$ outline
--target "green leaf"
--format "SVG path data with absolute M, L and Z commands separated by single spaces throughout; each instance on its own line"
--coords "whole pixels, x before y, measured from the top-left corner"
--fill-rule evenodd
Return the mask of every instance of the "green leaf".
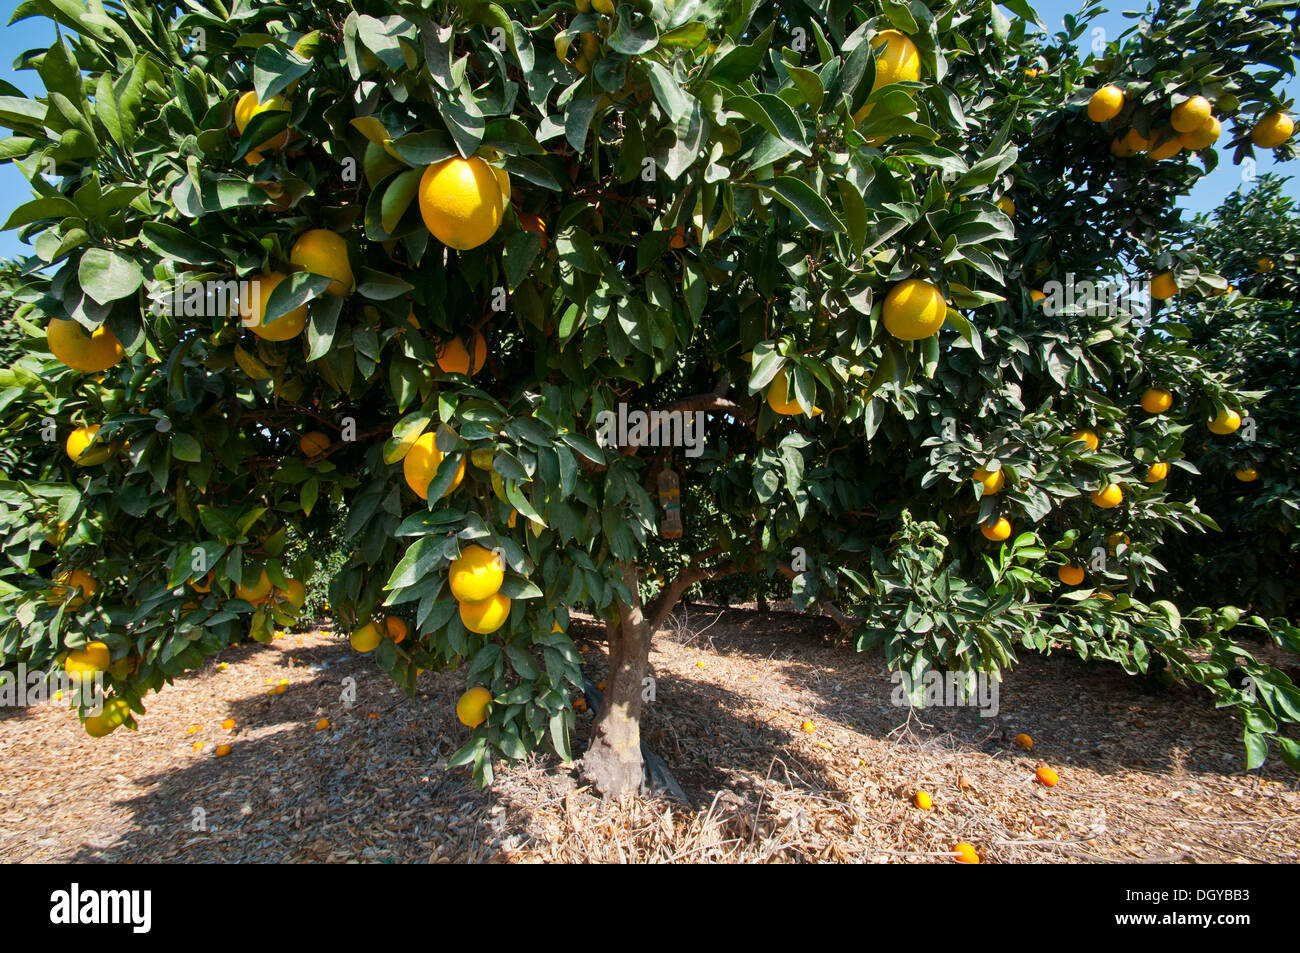
M 92 299 L 101 304 L 107 304 L 125 297 L 135 292 L 143 282 L 143 273 L 139 264 L 134 260 L 118 252 L 101 248 L 91 248 L 83 255 L 78 268 L 78 280 L 82 288 Z
M 824 231 L 845 231 L 844 226 L 836 217 L 825 200 L 808 183 L 790 176 L 781 176 L 774 180 L 755 183 L 754 187 L 758 188 L 773 195 L 784 204 L 801 215 L 814 228 Z
M 323 294 L 332 280 L 327 276 L 317 275 L 306 272 L 296 272 L 277 284 L 266 302 L 262 322 L 263 326 L 270 325 L 284 316 Z

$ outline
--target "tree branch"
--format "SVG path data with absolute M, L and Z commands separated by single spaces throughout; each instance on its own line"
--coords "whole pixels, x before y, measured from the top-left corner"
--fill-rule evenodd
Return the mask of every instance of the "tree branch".
M 835 605 L 828 600 L 818 599 L 817 604 L 822 613 L 834 620 L 843 632 L 851 631 L 856 621 L 844 613 Z M 785 577 L 792 580 L 799 575 L 788 563 L 778 563 L 778 569 Z
M 652 634 L 661 627 L 686 590 L 695 583 L 714 579 L 737 572 L 737 568 L 728 560 L 710 567 L 695 565 L 698 561 L 710 558 L 719 553 L 721 549 L 711 549 L 692 556 L 692 564 L 682 569 L 660 592 L 648 605 L 645 612 Z

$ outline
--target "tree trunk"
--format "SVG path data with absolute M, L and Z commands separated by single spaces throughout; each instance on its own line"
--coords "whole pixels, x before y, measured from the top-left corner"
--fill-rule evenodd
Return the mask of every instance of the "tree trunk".
M 642 708 L 642 682 L 646 673 L 653 630 L 637 599 L 632 606 L 621 606 L 618 620 L 606 622 L 609 662 L 606 687 L 593 729 L 592 739 L 581 763 L 582 774 L 608 799 L 640 793 L 643 773 L 643 764 L 640 746 L 640 720 Z M 631 568 L 624 573 L 631 592 L 637 593 L 635 570 Z
M 711 568 L 693 564 L 682 569 L 643 610 L 638 594 L 638 571 L 635 566 L 624 566 L 624 583 L 633 596 L 632 604 L 620 606 L 618 620 L 606 620 L 609 660 L 609 671 L 600 709 L 597 715 L 590 744 L 581 762 L 581 774 L 609 799 L 640 792 L 643 773 L 640 739 L 643 682 L 648 668 L 648 657 L 652 639 L 687 590 L 697 582 L 735 572 L 729 561 Z M 696 555 L 691 562 L 717 555 L 711 552 Z

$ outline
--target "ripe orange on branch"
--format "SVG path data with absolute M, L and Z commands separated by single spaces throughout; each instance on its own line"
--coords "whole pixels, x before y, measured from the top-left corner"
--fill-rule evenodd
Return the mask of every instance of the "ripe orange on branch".
M 78 466 L 86 467 L 100 464 L 108 460 L 112 453 L 112 446 L 104 441 L 92 445 L 101 427 L 97 424 L 77 428 L 70 433 L 65 443 L 65 451 L 70 460 Z
M 1180 133 L 1192 133 L 1201 128 L 1211 117 L 1211 105 L 1208 99 L 1198 95 L 1187 99 L 1172 110 L 1170 117 L 1170 123 L 1174 130 Z
M 1169 410 L 1172 405 L 1173 399 L 1172 393 L 1166 390 L 1158 388 L 1148 388 L 1141 397 L 1141 405 L 1146 412 L 1154 415 L 1163 413 Z
M 1263 117 L 1252 130 L 1251 135 L 1252 142 L 1256 145 L 1263 148 L 1275 148 L 1289 139 L 1294 131 L 1294 122 L 1289 115 L 1283 112 L 1272 112 Z
M 1092 494 L 1091 498 L 1093 503 L 1101 509 L 1110 509 L 1119 505 L 1123 499 L 1122 487 L 1116 483 L 1110 483 Z
M 1233 433 L 1240 427 L 1241 417 L 1237 412 L 1229 409 L 1223 409 L 1213 418 L 1207 422 L 1207 426 L 1210 431 L 1219 435 L 1225 435 Z
M 502 561 L 499 554 L 476 544 L 472 544 L 464 548 L 459 557 L 451 563 L 449 571 L 449 584 L 452 595 L 460 602 L 479 602 L 496 594 L 501 587 L 504 577 Z
M 458 720 L 467 727 L 474 728 L 483 723 L 486 718 L 486 708 L 492 699 L 490 692 L 482 686 L 476 686 L 469 689 L 461 695 L 456 704 L 456 712 Z
M 981 527 L 981 532 L 987 540 L 998 542 L 1006 540 L 1011 534 L 1012 528 L 1010 522 L 1005 518 L 1001 518 L 990 524 L 983 524 Z
M 996 495 L 1005 485 L 1005 473 L 1000 469 L 991 472 L 982 467 L 975 471 L 972 477 L 974 481 L 982 484 L 983 488 L 982 492 L 984 496 Z
M 87 373 L 99 373 L 117 364 L 126 355 L 114 334 L 104 325 L 88 333 L 76 320 L 57 318 L 52 318 L 47 328 L 47 346 L 56 359 L 68 367 Z
M 899 31 L 890 29 L 879 32 L 870 41 L 874 52 L 876 70 L 871 93 L 894 83 L 907 81 L 916 82 L 920 76 L 921 60 L 919 50 L 911 39 Z M 855 124 L 861 123 L 870 113 L 875 105 L 869 103 L 862 106 L 853 116 Z
M 300 235 L 290 250 L 289 258 L 290 262 L 301 267 L 309 273 L 333 278 L 327 289 L 328 295 L 341 296 L 349 294 L 355 284 L 344 238 L 327 229 L 312 229 Z
M 436 437 L 434 433 L 428 432 L 419 437 L 413 444 L 403 460 L 404 477 L 409 487 L 422 499 L 427 499 L 429 485 L 433 479 L 444 455 L 436 446 Z M 462 457 L 455 475 L 449 487 L 442 495 L 447 496 L 459 486 L 465 476 L 465 459 Z
M 1119 87 L 1113 84 L 1109 84 L 1100 88 L 1094 93 L 1087 106 L 1087 113 L 1090 119 L 1100 123 L 1109 121 L 1119 114 L 1124 104 L 1124 91 Z
M 441 243 L 458 250 L 470 250 L 487 242 L 498 231 L 503 215 L 503 195 L 500 181 L 493 167 L 480 156 L 468 158 L 453 157 L 429 166 L 422 175 L 418 190 L 419 208 L 426 227 Z
M 1085 572 L 1083 567 L 1071 564 L 1059 566 L 1057 573 L 1061 582 L 1069 586 L 1075 586 L 1081 583 L 1085 577 Z
M 474 353 L 472 362 L 468 349 L 462 337 L 458 336 L 452 338 L 441 346 L 435 354 L 435 360 L 440 371 L 444 373 L 454 373 L 471 376 L 486 365 L 487 353 L 487 343 L 481 332 L 476 331 L 474 335 Z
M 305 329 L 308 318 L 308 306 L 303 304 L 269 323 L 265 323 L 267 304 L 272 293 L 287 276 L 282 273 L 273 271 L 254 276 L 249 281 L 249 299 L 239 301 L 239 313 L 242 323 L 257 336 L 265 340 L 276 342 L 292 339 Z
M 921 279 L 907 279 L 895 285 L 886 296 L 882 309 L 883 323 L 891 335 L 902 340 L 913 341 L 931 337 L 939 331 L 946 319 L 947 305 L 939 289 L 929 282 Z
M 460 601 L 459 606 L 459 614 L 462 622 L 469 631 L 482 635 L 488 635 L 500 628 L 508 618 L 511 607 L 511 599 L 497 592 L 483 600 L 474 602 Z

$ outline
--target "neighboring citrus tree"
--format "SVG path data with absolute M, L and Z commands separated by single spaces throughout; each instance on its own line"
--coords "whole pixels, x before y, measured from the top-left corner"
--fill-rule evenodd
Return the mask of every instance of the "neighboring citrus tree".
M 135 0 L 81 11 L 37 0 L 19 11 L 54 18 L 69 36 L 26 57 L 49 91 L 38 100 L 0 89 L 1 156 L 24 169 L 38 195 L 8 216 L 49 268 L 26 284 L 16 322 L 29 334 L 0 422 L 25 471 L 0 485 L 5 538 L 0 663 L 107 665 L 114 728 L 143 697 L 248 634 L 263 640 L 300 610 L 315 560 L 295 542 L 328 537 L 341 518 L 348 559 L 331 578 L 327 603 L 353 642 L 410 692 L 421 669 L 468 664 L 458 715 L 473 733 L 453 759 L 487 782 L 496 752 L 513 759 L 546 744 L 567 759 L 582 660 L 565 630 L 579 606 L 605 621 L 610 670 L 582 770 L 606 794 L 636 790 L 643 777 L 638 735 L 651 636 L 690 585 L 730 577 L 787 579 L 797 606 L 827 611 L 862 648 L 882 644 L 891 666 L 996 673 L 1014 662 L 1016 647 L 1070 650 L 1141 672 L 1159 655 L 1171 677 L 1204 684 L 1242 716 L 1252 766 L 1275 738 L 1286 761 L 1300 767 L 1300 750 L 1279 724 L 1300 720 L 1300 693 L 1281 672 L 1255 662 L 1225 634 L 1237 614 L 1199 589 L 1159 599 L 1161 541 L 1215 527 L 1198 507 L 1186 436 L 1230 432 L 1254 396 L 1187 343 L 1180 312 L 1226 283 L 1182 236 L 1174 200 L 1193 184 L 1216 136 L 1290 155 L 1289 106 L 1273 92 L 1291 72 L 1292 10 L 1255 3 L 1169 4 L 1095 58 L 1078 55 L 1087 17 L 1046 38 L 1028 5 L 888 3 L 863 7 L 698 0 L 499 5 L 488 1 L 160 6 Z M 1152 276 L 1156 307 L 1087 309 L 1077 282 Z M 1300 641 L 1287 621 L 1241 620 L 1292 650 Z M 1249 692 L 1225 680 L 1234 665 L 1253 676 Z M 648 429 L 629 414 L 674 413 Z
M 1295 619 L 1300 609 L 1300 322 L 1296 319 L 1300 291 L 1300 210 L 1282 191 L 1283 180 L 1265 175 L 1251 189 L 1234 192 L 1211 214 L 1197 219 L 1194 235 L 1201 251 L 1233 288 L 1227 296 L 1211 298 L 1188 315 L 1189 343 L 1241 385 L 1263 393 L 1251 413 L 1259 422 L 1251 441 L 1208 441 L 1189 448 L 1205 479 L 1198 489 L 1198 502 L 1224 529 L 1208 546 L 1170 546 L 1162 553 L 1187 591 L 1203 585 L 1211 592 L 1231 594 L 1239 605 Z

